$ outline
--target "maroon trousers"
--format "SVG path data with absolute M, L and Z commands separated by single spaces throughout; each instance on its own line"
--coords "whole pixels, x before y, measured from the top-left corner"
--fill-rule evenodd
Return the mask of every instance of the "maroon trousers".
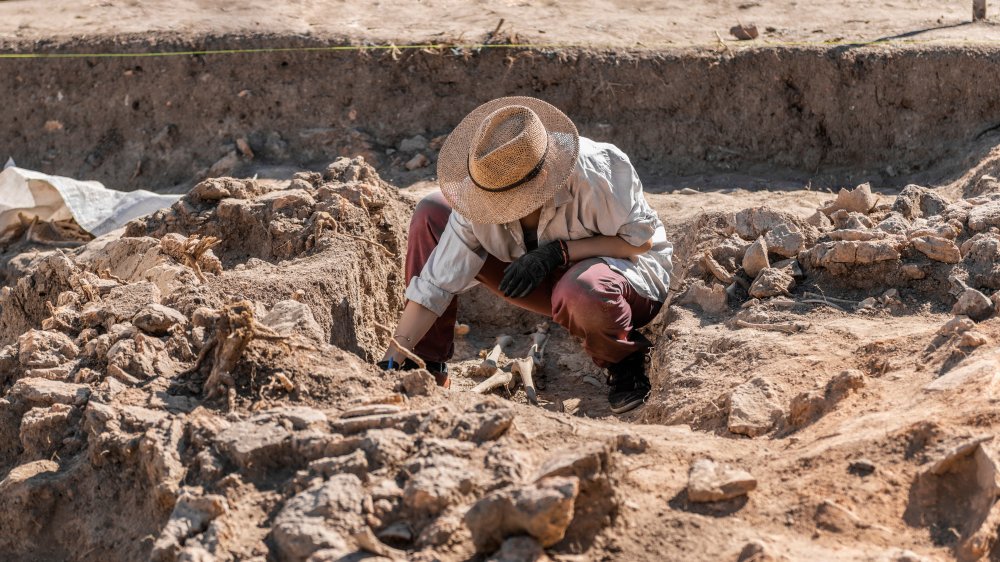
M 650 342 L 635 330 L 649 323 L 660 310 L 662 303 L 639 295 L 624 276 L 616 272 L 598 258 L 586 259 L 556 271 L 536 289 L 524 298 L 507 298 L 497 289 L 507 264 L 491 255 L 475 278 L 493 293 L 515 305 L 551 318 L 584 342 L 584 350 L 598 366 L 604 367 L 618 362 L 633 353 L 650 347 Z M 411 220 L 405 267 L 407 281 L 419 275 L 445 228 L 452 209 L 439 191 L 419 201 Z M 456 297 L 414 349 L 417 355 L 428 361 L 444 362 L 451 358 L 454 348 L 453 343 L 458 304 Z

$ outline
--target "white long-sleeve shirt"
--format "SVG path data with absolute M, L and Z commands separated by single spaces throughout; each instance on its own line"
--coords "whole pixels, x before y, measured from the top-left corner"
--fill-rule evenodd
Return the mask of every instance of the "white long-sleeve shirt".
M 672 244 L 667 241 L 664 228 L 656 213 L 645 200 L 641 182 L 627 156 L 615 146 L 581 137 L 577 162 L 566 183 L 542 208 L 537 230 L 538 246 L 557 240 L 577 240 L 599 235 L 618 236 L 634 246 L 641 246 L 651 239 L 653 244 L 649 251 L 630 259 L 602 258 L 611 268 L 624 276 L 640 295 L 661 302 L 666 300 L 672 268 Z M 477 285 L 475 278 L 489 254 L 504 262 L 512 262 L 527 252 L 520 220 L 504 224 L 473 224 L 456 212 L 452 212 L 444 232 L 419 276 L 411 278 L 405 297 L 422 305 L 440 316 L 456 295 Z

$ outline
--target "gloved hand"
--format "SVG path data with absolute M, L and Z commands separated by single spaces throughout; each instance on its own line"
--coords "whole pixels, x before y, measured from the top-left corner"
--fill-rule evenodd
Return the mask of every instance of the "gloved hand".
M 529 294 L 558 267 L 568 263 L 568 254 L 565 250 L 565 242 L 555 241 L 544 245 L 520 257 L 508 266 L 499 285 L 499 289 L 507 298 L 522 298 Z

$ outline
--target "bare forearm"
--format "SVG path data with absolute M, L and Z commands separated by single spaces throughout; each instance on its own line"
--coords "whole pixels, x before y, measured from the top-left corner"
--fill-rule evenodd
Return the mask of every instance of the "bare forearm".
M 593 257 L 629 258 L 647 252 L 651 247 L 651 241 L 641 246 L 635 246 L 617 236 L 595 236 L 590 238 L 568 241 L 567 246 L 569 253 L 570 261 L 574 262 Z
M 429 309 L 413 301 L 409 301 L 406 305 L 395 330 L 396 341 L 411 351 L 424 336 L 437 319 L 436 315 Z M 390 344 L 384 355 L 382 360 L 391 359 L 400 363 L 406 357 L 396 347 L 396 345 Z

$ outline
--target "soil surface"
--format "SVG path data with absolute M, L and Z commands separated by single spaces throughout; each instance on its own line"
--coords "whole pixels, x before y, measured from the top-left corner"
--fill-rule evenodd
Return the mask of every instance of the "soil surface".
M 501 30 L 517 42 L 615 48 L 661 48 L 670 46 L 713 45 L 722 39 L 736 42 L 729 29 L 740 24 L 756 24 L 763 44 L 890 41 L 995 42 L 1000 39 L 1000 30 L 994 24 L 999 9 L 992 5 L 993 20 L 971 24 L 972 5 L 966 1 L 909 0 L 895 3 L 874 3 L 862 0 L 814 0 L 774 1 L 714 0 L 709 2 L 613 0 L 544 2 L 510 1 L 487 3 L 452 0 L 357 1 L 315 0 L 281 3 L 250 0 L 231 5 L 201 0 L 107 0 L 85 3 L 62 0 L 8 0 L 0 3 L 0 38 L 29 40 L 153 33 L 184 37 L 218 34 L 268 33 L 403 44 L 448 42 L 477 43 L 504 21 Z
M 995 23 L 968 23 L 968 3 L 787 2 L 474 4 L 447 1 L 376 3 L 59 2 L 0 1 L 0 39 L 4 52 L 105 53 L 435 42 L 447 48 L 367 52 L 308 50 L 208 55 L 2 59 L 0 92 L 11 110 L 0 149 L 25 167 L 102 181 L 121 190 L 142 187 L 186 193 L 177 204 L 88 243 L 34 242 L 18 231 L 0 235 L 0 551 L 10 560 L 210 561 L 457 560 L 931 561 L 1000 559 L 1000 451 L 996 365 L 1000 357 L 1000 68 Z M 634 160 L 676 249 L 670 301 L 645 332 L 655 343 L 647 366 L 654 389 L 644 407 L 618 417 L 607 411 L 605 378 L 563 329 L 550 324 L 535 405 L 518 379 L 480 395 L 483 358 L 501 334 L 514 338 L 496 363 L 504 374 L 529 353 L 533 333 L 546 319 L 507 306 L 479 288 L 462 295 L 451 390 L 439 389 L 427 371 L 383 372 L 372 365 L 385 349 L 403 299 L 402 258 L 412 205 L 435 188 L 434 165 L 443 135 L 476 104 L 502 94 L 537 95 L 565 109 L 588 137 L 619 143 Z M 760 39 L 737 43 L 728 31 L 737 22 L 758 24 Z M 529 42 L 537 48 L 475 50 L 457 43 Z M 886 38 L 891 45 L 847 45 Z

